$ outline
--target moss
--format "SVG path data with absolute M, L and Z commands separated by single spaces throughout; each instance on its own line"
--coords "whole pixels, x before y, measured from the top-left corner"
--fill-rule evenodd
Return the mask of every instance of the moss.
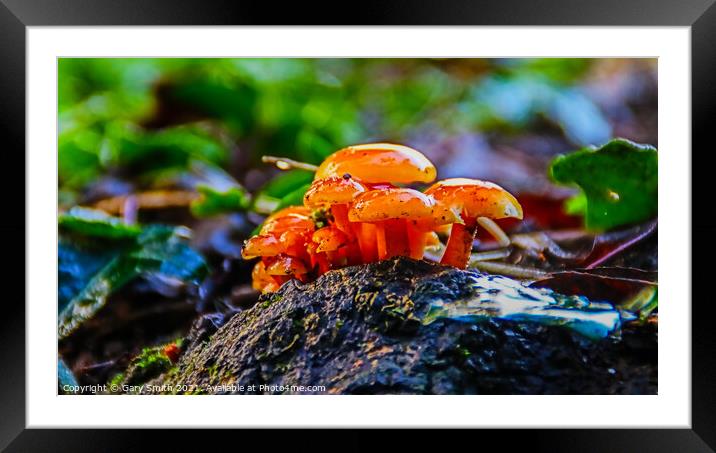
M 123 373 L 119 373 L 112 377 L 108 383 L 110 387 L 110 388 L 121 385 L 121 384 L 125 378 L 125 374 Z
M 133 361 L 134 365 L 139 368 L 148 369 L 159 367 L 169 369 L 171 365 L 171 362 L 163 351 L 163 347 L 156 347 L 154 348 L 144 348 L 140 354 Z
M 325 208 L 320 208 L 322 209 L 317 209 L 312 212 L 311 216 L 314 223 L 316 229 L 319 229 L 328 225 L 329 225 L 329 221 L 333 221 L 333 217 L 329 210 Z
M 283 296 L 277 293 L 272 293 L 262 302 L 258 305 L 262 308 L 265 309 L 275 303 L 280 302 Z
M 288 345 L 279 352 L 281 353 L 286 352 L 294 347 L 300 338 L 300 334 L 296 334 Z
M 354 298 L 354 302 L 357 306 L 360 311 L 367 311 L 373 304 L 375 300 L 378 295 L 378 292 L 360 292 L 356 294 Z
M 218 363 L 214 363 L 214 364 L 206 368 L 210 381 L 215 382 L 213 381 L 218 381 L 218 371 L 219 365 Z
M 133 359 L 128 368 L 125 383 L 129 385 L 135 385 L 144 383 L 156 377 L 172 368 L 172 361 L 163 353 L 163 346 L 149 348 L 144 348 L 140 354 Z
M 403 320 L 413 317 L 414 306 L 414 302 L 406 295 L 399 296 L 395 294 L 389 294 L 385 296 L 386 304 L 381 309 L 382 312 L 388 316 L 394 317 L 398 319 Z

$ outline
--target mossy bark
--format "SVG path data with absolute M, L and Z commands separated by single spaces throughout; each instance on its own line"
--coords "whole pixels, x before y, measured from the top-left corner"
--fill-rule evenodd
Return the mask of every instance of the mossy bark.
M 185 343 L 186 349 L 175 368 L 150 382 L 160 387 L 147 387 L 145 393 L 251 393 L 416 394 L 653 394 L 657 391 L 657 329 L 650 325 L 623 329 L 621 338 L 591 341 L 564 327 L 495 319 L 471 323 L 442 319 L 426 325 L 421 321 L 435 297 L 448 301 L 470 296 L 468 279 L 476 277 L 477 271 L 463 271 L 404 258 L 329 272 L 311 284 L 286 283 L 277 293 L 264 295 L 253 308 L 240 312 L 219 328 L 205 319 L 198 321 Z M 296 390 L 301 386 L 321 386 L 325 389 Z

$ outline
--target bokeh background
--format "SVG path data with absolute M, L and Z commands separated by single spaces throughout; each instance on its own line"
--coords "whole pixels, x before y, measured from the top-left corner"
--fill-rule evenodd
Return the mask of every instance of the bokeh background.
M 251 192 L 259 191 L 277 172 L 259 161 L 263 154 L 284 156 L 315 164 L 333 151 L 349 144 L 391 140 L 422 150 L 438 166 L 440 178 L 461 176 L 491 179 L 516 192 L 542 192 L 548 189 L 544 171 L 551 156 L 620 137 L 657 146 L 657 65 L 654 59 L 59 59 L 59 162 L 60 206 L 68 206 L 143 189 L 176 184 L 191 161 L 198 160 L 224 169 Z
M 250 286 L 252 264 L 240 259 L 241 242 L 260 224 L 266 214 L 283 203 L 300 202 L 303 188 L 314 176 L 305 170 L 281 171 L 260 161 L 263 155 L 283 156 L 316 165 L 338 148 L 353 144 L 386 141 L 409 145 L 425 153 L 437 166 L 439 178 L 472 177 L 494 181 L 516 194 L 525 209 L 526 219 L 513 227 L 531 231 L 577 227 L 581 219 L 563 214 L 563 204 L 575 191 L 551 184 L 546 171 L 553 156 L 620 137 L 657 146 L 657 62 L 653 59 L 73 59 L 58 60 L 58 145 L 59 209 L 62 213 L 77 205 L 99 208 L 130 223 L 184 225 L 192 228 L 191 249 L 173 248 L 166 264 L 179 263 L 167 273 L 148 272 L 130 283 L 107 292 L 108 303 L 72 336 L 59 342 L 60 355 L 82 384 L 105 383 L 123 369 L 143 347 L 166 343 L 185 336 L 193 321 L 220 323 L 225 316 L 256 303 L 257 293 Z M 59 310 L 107 261 L 105 248 L 87 253 L 61 240 Z M 184 274 L 189 260 L 206 260 L 211 271 L 207 278 L 187 283 L 176 278 Z M 199 191 L 219 195 L 200 206 L 193 206 Z M 243 195 L 251 193 L 250 204 Z

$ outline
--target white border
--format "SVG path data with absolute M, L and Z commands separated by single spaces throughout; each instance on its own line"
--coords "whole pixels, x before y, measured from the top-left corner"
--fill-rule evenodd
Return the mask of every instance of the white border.
M 690 427 L 691 370 L 690 199 L 690 28 L 578 27 L 561 28 L 535 27 L 380 27 L 339 28 L 283 27 L 175 27 L 29 27 L 27 63 L 27 200 L 27 427 L 174 426 L 378 426 L 584 427 Z M 452 56 L 456 57 L 529 56 L 659 57 L 659 135 L 660 163 L 659 210 L 670 214 L 660 220 L 659 259 L 660 263 L 659 394 L 655 396 L 301 396 L 272 397 L 258 396 L 56 396 L 56 286 L 57 282 L 56 231 L 57 172 L 56 163 L 56 58 L 60 56 L 357 56 Z

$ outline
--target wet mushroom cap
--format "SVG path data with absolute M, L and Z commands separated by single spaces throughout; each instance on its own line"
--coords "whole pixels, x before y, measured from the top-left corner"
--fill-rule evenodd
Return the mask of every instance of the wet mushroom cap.
M 435 198 L 438 202 L 461 210 L 463 215 L 470 218 L 485 217 L 493 219 L 498 219 L 511 217 L 521 219 L 523 216 L 522 207 L 514 196 L 498 185 L 490 182 L 465 178 L 453 178 L 440 181 L 427 189 L 425 193 Z
M 270 262 L 266 267 L 266 272 L 268 275 L 283 276 L 301 275 L 307 273 L 307 269 L 303 262 L 297 258 L 282 254 L 275 257 L 269 258 Z
M 262 292 L 272 292 L 277 290 L 279 285 L 275 281 L 267 272 L 266 267 L 263 261 L 258 261 L 254 267 L 252 271 L 252 288 Z
M 437 214 L 440 223 L 452 223 L 459 220 L 455 215 L 453 211 L 437 204 L 433 198 L 418 191 L 406 188 L 391 188 L 393 189 L 377 190 L 371 191 L 360 194 L 356 197 L 348 215 L 350 222 L 375 222 L 392 219 L 402 219 L 411 220 L 417 223 L 433 223 Z
M 269 234 L 279 235 L 290 230 L 298 230 L 311 231 L 315 229 L 315 225 L 311 216 L 311 211 L 309 208 L 300 206 L 293 206 L 282 209 L 273 214 L 266 219 L 261 227 L 260 234 L 264 235 Z
M 266 218 L 264 222 L 265 223 L 284 217 L 289 216 L 301 215 L 302 216 L 310 216 L 312 211 L 308 208 L 303 206 L 289 206 L 273 213 Z
M 436 170 L 433 164 L 420 152 L 407 146 L 387 143 L 375 143 L 350 146 L 337 151 L 324 160 L 316 172 L 315 179 L 322 179 L 333 177 L 339 177 L 348 174 L 367 183 L 377 183 L 389 181 L 393 183 L 409 183 L 416 182 L 429 183 L 435 180 Z
M 350 203 L 356 195 L 367 190 L 365 186 L 353 178 L 349 175 L 339 177 L 337 176 L 314 180 L 304 196 L 304 205 L 310 208 L 317 208 L 328 205 Z
M 261 234 L 252 237 L 245 241 L 241 252 L 243 259 L 250 259 L 261 256 L 275 256 L 284 251 L 284 247 L 277 236 Z
M 349 240 L 347 236 L 337 228 L 332 226 L 328 226 L 315 231 L 312 236 L 312 241 L 317 244 L 315 251 L 318 253 L 323 252 L 328 252 L 337 250 L 347 244 Z

